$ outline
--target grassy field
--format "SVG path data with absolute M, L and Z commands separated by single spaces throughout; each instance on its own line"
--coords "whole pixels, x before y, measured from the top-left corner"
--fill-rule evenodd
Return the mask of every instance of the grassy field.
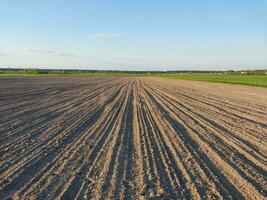
M 173 79 L 186 80 L 200 81 L 213 82 L 223 83 L 234 84 L 238 84 L 255 86 L 262 87 L 267 87 L 267 75 L 248 75 L 228 74 L 224 74 L 220 75 L 216 74 L 165 74 L 163 75 L 157 75 L 160 77 Z

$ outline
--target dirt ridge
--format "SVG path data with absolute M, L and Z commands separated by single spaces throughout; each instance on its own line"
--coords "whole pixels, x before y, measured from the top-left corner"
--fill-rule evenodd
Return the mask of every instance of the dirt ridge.
M 170 80 L 147 77 L 48 77 L 32 78 L 6 77 L 0 83 L 0 199 L 129 199 L 263 199 L 267 197 L 267 89 L 244 86 L 235 86 L 220 84 Z

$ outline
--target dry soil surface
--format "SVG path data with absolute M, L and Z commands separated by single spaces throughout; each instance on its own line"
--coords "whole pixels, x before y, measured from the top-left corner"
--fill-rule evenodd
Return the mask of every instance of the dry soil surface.
M 263 199 L 267 197 L 267 89 L 243 86 L 172 80 L 144 77 L 70 77 L 13 77 L 0 79 L 0 199 L 92 199 Z

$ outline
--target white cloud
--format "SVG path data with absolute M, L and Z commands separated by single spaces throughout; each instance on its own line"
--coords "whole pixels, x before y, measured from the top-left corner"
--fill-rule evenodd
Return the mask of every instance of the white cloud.
M 95 33 L 97 34 L 90 35 L 90 38 L 97 40 L 119 40 L 125 38 L 124 36 L 118 34 L 108 33 Z

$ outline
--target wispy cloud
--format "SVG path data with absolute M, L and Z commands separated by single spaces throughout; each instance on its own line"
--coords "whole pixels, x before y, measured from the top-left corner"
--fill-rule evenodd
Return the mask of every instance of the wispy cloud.
M 119 34 L 109 33 L 98 33 L 90 35 L 90 39 L 91 38 L 95 40 L 117 40 L 124 39 L 125 37 Z
M 33 53 L 37 53 L 52 54 L 56 54 L 59 52 L 55 50 L 49 50 L 35 49 L 31 49 L 29 50 L 28 51 L 28 52 Z
M 71 57 L 81 57 L 79 55 L 71 53 L 66 53 L 58 52 L 57 54 L 58 56 Z
M 79 57 L 78 55 L 71 53 L 62 52 L 55 50 L 47 49 L 43 50 L 45 49 L 32 49 L 28 50 L 28 52 L 36 54 L 40 54 L 53 55 L 59 56 L 70 57 Z

